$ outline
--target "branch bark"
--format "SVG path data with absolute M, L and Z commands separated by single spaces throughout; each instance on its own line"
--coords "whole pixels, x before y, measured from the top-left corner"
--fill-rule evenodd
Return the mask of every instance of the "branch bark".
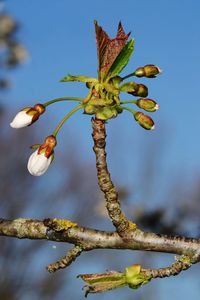
M 109 216 L 118 233 L 121 235 L 131 227 L 133 228 L 135 224 L 131 223 L 122 212 L 117 191 L 111 179 L 110 174 L 108 170 L 106 158 L 106 153 L 105 149 L 106 145 L 106 137 L 105 122 L 101 120 L 97 119 L 92 119 L 93 132 L 92 137 L 93 137 L 94 145 L 93 149 L 95 153 L 96 157 L 96 163 L 98 182 L 100 188 L 104 194 L 106 202 L 106 206 L 108 211 Z
M 0 236 L 6 236 L 18 238 L 51 240 L 57 242 L 66 242 L 81 247 L 83 251 L 89 251 L 95 249 L 120 249 L 139 250 L 169 253 L 180 255 L 185 255 L 195 257 L 196 262 L 200 261 L 200 239 L 187 238 L 183 237 L 161 235 L 149 232 L 144 232 L 138 229 L 132 232 L 127 233 L 126 239 L 122 238 L 115 232 L 109 232 L 87 228 L 76 225 L 71 227 L 64 226 L 57 229 L 50 224 L 55 223 L 55 219 L 39 220 L 18 218 L 20 219 L 10 220 L 0 219 Z M 59 224 L 64 220 L 56 219 Z

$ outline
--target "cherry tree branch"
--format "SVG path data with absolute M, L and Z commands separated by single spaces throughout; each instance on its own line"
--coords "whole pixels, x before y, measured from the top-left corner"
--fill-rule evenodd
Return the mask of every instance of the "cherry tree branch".
M 106 139 L 105 122 L 97 119 L 92 119 L 93 130 L 94 150 L 96 157 L 96 166 L 99 186 L 105 197 L 107 210 L 110 218 L 116 230 L 112 232 L 105 231 L 82 227 L 72 221 L 61 219 L 47 219 L 43 220 L 25 219 L 21 218 L 13 220 L 0 219 L 0 236 L 31 239 L 50 240 L 56 242 L 65 242 L 75 245 L 65 256 L 47 267 L 48 272 L 54 272 L 68 266 L 84 251 L 90 251 L 96 249 L 123 249 L 149 251 L 176 254 L 179 256 L 172 265 L 164 268 L 154 269 L 147 269 L 141 268 L 135 282 L 133 277 L 130 282 L 128 277 L 122 273 L 113 272 L 106 274 L 88 274 L 79 276 L 88 282 L 93 282 L 93 278 L 101 278 L 105 276 L 105 282 L 107 282 L 107 277 L 116 276 L 123 277 L 122 283 L 133 287 L 134 283 L 141 279 L 141 285 L 153 278 L 160 278 L 174 276 L 187 269 L 193 264 L 200 261 L 200 239 L 189 238 L 178 236 L 170 236 L 157 234 L 150 232 L 145 232 L 139 228 L 126 217 L 122 211 L 117 191 L 111 179 L 107 166 L 105 146 L 106 146 Z M 98 285 L 96 280 L 96 285 L 92 284 L 88 286 L 87 292 L 97 292 L 109 289 L 112 285 L 107 287 Z
M 104 194 L 106 202 L 106 206 L 108 211 L 109 216 L 118 233 L 122 234 L 130 228 L 136 228 L 135 224 L 131 223 L 122 212 L 117 191 L 111 179 L 110 174 L 108 170 L 106 158 L 106 153 L 105 149 L 106 145 L 106 137 L 105 122 L 101 120 L 94 118 L 96 119 L 92 119 L 93 132 L 92 137 L 93 137 L 94 145 L 93 149 L 95 153 L 96 157 L 96 163 L 98 182 L 100 188 Z
M 110 232 L 98 230 L 82 227 L 67 220 L 57 219 L 51 219 L 39 220 L 18 218 L 20 219 L 10 220 L 0 219 L 0 236 L 14 237 L 21 239 L 31 239 L 48 240 L 56 242 L 64 242 L 80 246 L 83 251 L 89 251 L 95 249 L 119 249 L 140 250 L 157 252 L 170 253 L 180 255 L 194 256 L 197 262 L 200 261 L 200 239 L 188 238 L 177 236 L 173 236 L 161 235 L 149 232 L 144 232 L 138 229 L 135 230 L 126 234 L 126 239 L 122 238 L 115 232 Z M 55 223 L 60 226 L 56 228 Z

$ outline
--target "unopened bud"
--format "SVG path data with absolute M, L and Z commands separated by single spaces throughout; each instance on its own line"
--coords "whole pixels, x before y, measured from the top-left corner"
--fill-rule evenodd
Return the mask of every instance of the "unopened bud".
M 150 117 L 146 115 L 141 112 L 136 112 L 134 116 L 135 120 L 139 123 L 139 125 L 145 129 L 149 130 L 153 130 L 155 128 L 154 123 L 154 122 Z
M 131 92 L 129 92 L 130 94 L 134 96 L 147 97 L 148 95 L 148 88 L 143 84 L 137 84 L 135 88 L 135 91 Z
M 40 116 L 40 115 L 44 113 L 45 109 L 45 106 L 41 104 L 37 104 L 33 107 L 28 107 L 23 109 L 19 112 L 17 114 L 14 118 L 12 122 L 10 124 L 11 127 L 16 128 L 20 128 L 28 126 L 35 122 Z
M 161 73 L 161 69 L 158 67 L 154 65 L 150 64 L 148 65 L 143 66 L 145 67 L 141 67 L 137 69 L 136 69 L 135 73 L 134 71 L 135 76 L 140 77 L 144 77 L 153 78 L 160 74 Z
M 153 112 L 159 109 L 159 105 L 153 100 L 148 98 L 145 99 L 141 98 L 137 100 L 136 104 L 138 107 L 143 109 L 149 112 Z
M 126 282 L 129 286 L 130 288 L 135 289 L 136 289 L 143 285 L 147 283 L 151 280 L 151 277 L 149 276 L 145 276 L 145 274 L 142 274 L 141 270 L 141 266 L 139 265 L 134 265 L 127 267 L 125 270 L 125 274 Z
M 45 173 L 52 162 L 54 158 L 54 147 L 56 146 L 57 142 L 55 136 L 51 135 L 47 137 L 42 145 L 38 144 L 32 146 L 33 149 L 39 148 L 30 156 L 27 167 L 30 174 L 35 176 L 39 176 Z

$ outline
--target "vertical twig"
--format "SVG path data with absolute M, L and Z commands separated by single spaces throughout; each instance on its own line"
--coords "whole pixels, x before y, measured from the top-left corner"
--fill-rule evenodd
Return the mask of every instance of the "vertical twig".
M 106 158 L 106 153 L 105 149 L 106 145 L 106 137 L 105 122 L 101 120 L 94 118 L 96 119 L 92 119 L 93 132 L 92 136 L 94 141 L 94 145 L 93 149 L 95 153 L 96 157 L 96 166 L 97 170 L 98 182 L 100 188 L 105 195 L 106 203 L 107 210 L 110 217 L 114 226 L 115 226 L 118 233 L 121 234 L 131 227 L 129 226 L 132 225 L 133 230 L 134 224 L 130 222 L 122 212 L 119 200 L 117 191 L 111 179 L 110 174 L 108 170 Z

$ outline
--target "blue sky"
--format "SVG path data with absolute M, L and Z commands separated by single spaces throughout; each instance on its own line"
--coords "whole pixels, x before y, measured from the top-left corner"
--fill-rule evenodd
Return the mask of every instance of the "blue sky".
M 44 102 L 49 99 L 65 96 L 77 96 L 84 97 L 88 90 L 79 83 L 58 83 L 59 79 L 69 73 L 96 76 L 97 64 L 93 19 L 97 19 L 110 36 L 115 36 L 117 25 L 120 19 L 126 31 L 131 31 L 135 41 L 135 51 L 127 68 L 123 71 L 124 75 L 148 63 L 158 64 L 164 73 L 156 79 L 137 80 L 148 85 L 149 89 L 149 97 L 156 100 L 160 105 L 160 110 L 152 115 L 156 123 L 156 130 L 148 132 L 139 127 L 131 115 L 125 112 L 118 118 L 110 121 L 108 125 L 108 157 L 112 172 L 117 181 L 123 184 L 132 184 L 132 176 L 141 177 L 139 166 L 141 161 L 145 159 L 143 152 L 154 151 L 151 155 L 156 159 L 157 148 L 162 150 L 162 155 L 158 155 L 158 180 L 157 184 L 158 194 L 162 194 L 165 184 L 180 176 L 189 180 L 199 175 L 200 165 L 199 117 L 200 105 L 200 20 L 199 16 L 200 4 L 199 0 L 178 0 L 170 1 L 154 0 L 94 1 L 88 0 L 82 1 L 18 0 L 6 1 L 7 10 L 22 24 L 18 36 L 30 53 L 29 60 L 20 68 L 12 72 L 13 80 L 13 87 L 5 96 L 6 105 L 12 109 L 11 118 L 14 112 L 22 107 L 32 105 L 36 102 Z M 65 151 L 64 143 L 69 144 L 70 140 L 66 136 L 73 134 L 78 141 L 83 159 L 88 158 L 93 159 L 90 122 L 90 117 L 78 113 L 64 127 L 58 138 L 58 152 Z M 49 135 L 59 120 L 65 115 L 67 106 L 71 109 L 74 105 L 65 103 L 52 106 L 49 110 L 49 115 L 35 125 L 38 130 L 43 126 Z

